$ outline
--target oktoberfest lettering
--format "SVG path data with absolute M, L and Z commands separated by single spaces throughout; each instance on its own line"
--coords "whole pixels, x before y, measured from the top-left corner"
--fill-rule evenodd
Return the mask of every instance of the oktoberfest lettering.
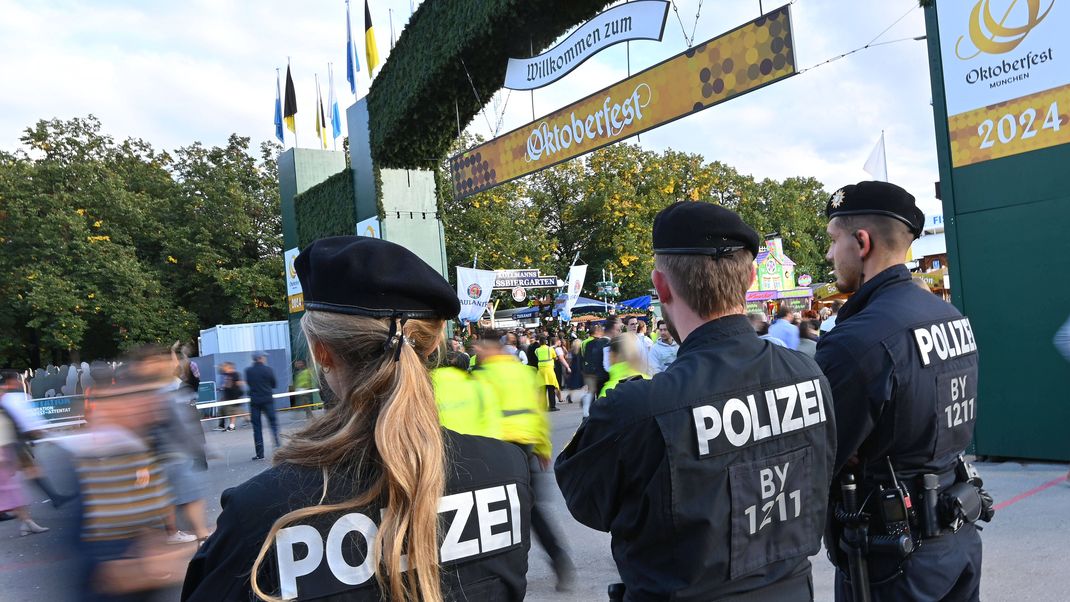
M 650 87 L 645 83 L 640 83 L 628 97 L 618 102 L 610 96 L 605 97 L 602 108 L 587 115 L 578 117 L 575 112 L 571 112 L 567 123 L 550 126 L 545 120 L 533 129 L 528 137 L 526 159 L 529 162 L 537 161 L 544 156 L 549 157 L 574 145 L 580 145 L 585 141 L 592 142 L 598 138 L 613 138 L 619 135 L 626 127 L 643 119 L 642 109 L 646 108 L 650 103 L 652 96 Z

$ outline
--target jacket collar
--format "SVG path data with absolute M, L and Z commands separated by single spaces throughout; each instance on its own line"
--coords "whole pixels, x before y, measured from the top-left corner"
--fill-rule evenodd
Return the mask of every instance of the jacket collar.
M 837 315 L 837 324 L 858 313 L 863 309 L 876 297 L 883 293 L 885 289 L 894 284 L 910 280 L 911 276 L 905 265 L 900 264 L 887 268 L 865 283 L 843 305 Z
M 707 322 L 690 333 L 680 345 L 678 352 L 678 356 L 689 350 L 705 343 L 713 342 L 741 335 L 749 334 L 756 337 L 754 330 L 747 318 L 741 314 L 733 314 Z

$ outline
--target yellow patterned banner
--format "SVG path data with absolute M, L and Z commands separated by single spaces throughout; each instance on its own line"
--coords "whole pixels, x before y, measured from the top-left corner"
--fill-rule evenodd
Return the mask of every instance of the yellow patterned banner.
M 699 45 L 538 120 L 450 158 L 455 197 L 462 198 L 559 163 L 704 109 L 795 74 L 796 70 L 789 7 L 785 6 Z
M 951 144 L 952 166 L 958 167 L 1062 144 L 1070 143 L 1070 84 L 952 116 L 948 119 Z

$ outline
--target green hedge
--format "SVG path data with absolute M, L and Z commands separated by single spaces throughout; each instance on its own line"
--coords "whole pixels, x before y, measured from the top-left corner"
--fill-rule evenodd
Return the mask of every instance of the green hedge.
M 347 169 L 332 176 L 321 183 L 296 196 L 294 200 L 299 248 L 304 248 L 316 239 L 331 236 L 353 234 L 356 222 L 353 184 L 351 172 Z
M 380 167 L 434 169 L 456 137 L 458 110 L 462 127 L 467 125 L 482 107 L 475 97 L 468 73 L 483 104 L 502 86 L 508 57 L 530 57 L 532 46 L 539 53 L 571 27 L 592 17 L 611 2 L 604 0 L 437 0 L 423 3 L 413 16 L 373 83 L 368 97 L 372 156 Z

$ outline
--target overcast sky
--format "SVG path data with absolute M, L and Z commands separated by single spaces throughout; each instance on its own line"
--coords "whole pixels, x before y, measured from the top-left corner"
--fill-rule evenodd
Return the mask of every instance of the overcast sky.
M 343 0 L 254 0 L 122 1 L 0 0 L 0 82 L 0 150 L 17 149 L 22 131 L 39 119 L 97 115 L 110 136 L 144 138 L 158 148 L 171 149 L 192 143 L 221 144 L 235 131 L 258 142 L 274 136 L 275 69 L 292 62 L 299 103 L 298 128 L 304 135 L 302 146 L 312 143 L 314 76 L 318 72 L 326 98 L 327 62 L 335 62 L 335 79 L 342 110 L 353 100 L 345 80 L 345 5 Z M 910 40 L 867 49 L 641 135 L 641 146 L 651 150 L 676 149 L 720 160 L 758 178 L 817 177 L 829 190 L 870 177 L 861 168 L 884 129 L 890 179 L 911 191 L 927 213 L 940 210 L 932 192 L 938 176 L 926 44 Z M 924 18 L 916 0 L 849 2 L 833 0 L 796 0 L 792 6 L 797 64 L 802 69 L 866 44 L 905 14 L 878 42 L 924 35 Z M 626 77 L 625 46 L 620 44 L 602 52 L 559 81 L 533 94 L 538 117 Z M 700 4 L 695 45 L 759 16 L 758 0 L 675 0 L 689 37 Z M 486 136 L 488 122 L 502 121 L 502 133 L 531 121 L 531 94 L 503 91 L 469 127 Z M 687 47 L 677 15 L 671 8 L 663 40 L 631 43 L 632 73 L 681 52 Z M 382 57 L 389 55 L 391 9 L 396 36 L 409 18 L 409 0 L 372 0 L 372 13 Z M 362 38 L 362 0 L 354 0 L 354 33 Z M 780 4 L 765 0 L 767 10 Z

